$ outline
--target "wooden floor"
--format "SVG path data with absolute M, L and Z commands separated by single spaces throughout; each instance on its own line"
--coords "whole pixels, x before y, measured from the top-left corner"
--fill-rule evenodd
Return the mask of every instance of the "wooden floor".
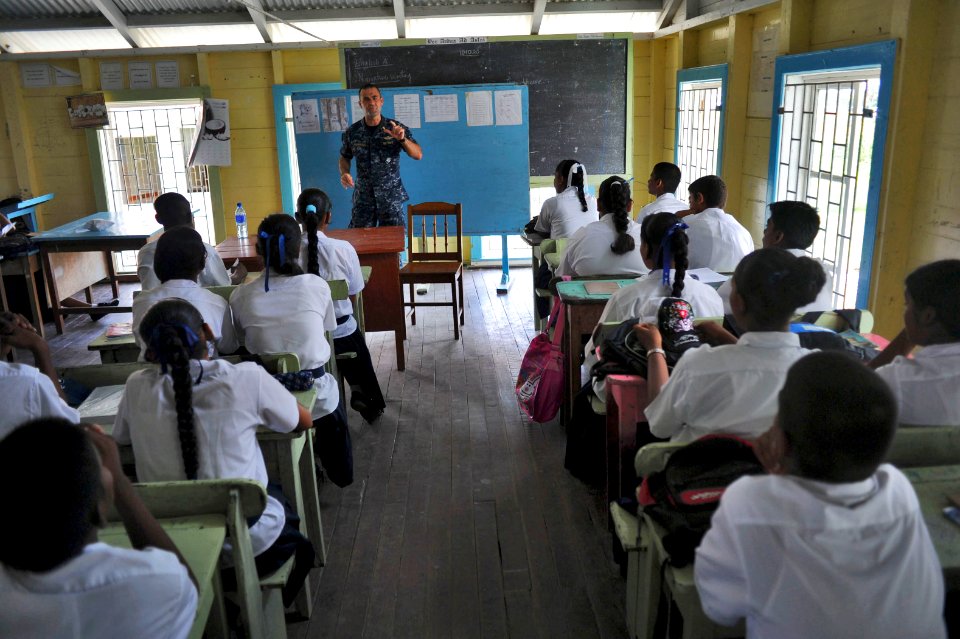
M 311 620 L 288 619 L 290 638 L 409 637 L 617 638 L 627 636 L 624 620 L 624 583 L 612 559 L 605 507 L 599 494 L 571 477 L 563 468 L 564 433 L 558 423 L 533 424 L 520 415 L 513 390 L 520 360 L 533 334 L 530 269 L 514 270 L 515 282 L 507 295 L 497 295 L 498 270 L 465 271 L 466 323 L 460 342 L 453 340 L 451 311 L 447 308 L 420 309 L 416 327 L 408 326 L 406 371 L 397 372 L 392 334 L 378 333 L 366 336 L 388 405 L 385 414 L 371 427 L 350 410 L 356 482 L 343 490 L 327 482 L 321 488 L 321 504 L 328 547 L 328 566 L 314 573 L 316 604 Z M 112 321 L 125 321 L 130 315 L 115 314 L 93 324 L 84 316 L 69 319 L 67 334 L 52 339 L 55 362 L 60 366 L 97 362 L 84 346 Z M 448 296 L 448 292 L 433 290 L 425 299 Z

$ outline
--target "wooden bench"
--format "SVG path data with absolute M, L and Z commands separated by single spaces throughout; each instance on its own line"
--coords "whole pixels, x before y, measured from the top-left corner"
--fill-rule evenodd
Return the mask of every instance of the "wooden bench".
M 902 468 L 960 465 L 960 426 L 919 426 L 899 425 L 885 461 Z

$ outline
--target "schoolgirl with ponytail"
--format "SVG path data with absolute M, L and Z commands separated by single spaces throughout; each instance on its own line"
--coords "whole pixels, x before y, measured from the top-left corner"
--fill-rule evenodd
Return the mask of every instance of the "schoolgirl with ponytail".
M 569 238 L 581 227 L 598 220 L 597 201 L 593 196 L 586 193 L 587 175 L 585 167 L 578 160 L 568 159 L 560 162 L 555 170 L 554 185 L 557 195 L 544 201 L 534 229 L 536 233 L 552 238 Z
M 299 196 L 297 202 L 297 218 L 306 230 L 301 251 L 301 264 L 305 271 L 328 281 L 335 280 L 346 280 L 350 300 L 339 300 L 334 303 L 337 326 L 333 333 L 335 353 L 355 353 L 354 357 L 338 361 L 338 366 L 351 388 L 350 406 L 361 414 L 368 423 L 373 423 L 383 413 L 385 403 L 365 339 L 353 314 L 353 306 L 351 302 L 365 288 L 357 252 L 349 242 L 329 237 L 325 233 L 332 220 L 332 205 L 329 197 L 321 189 L 307 188 Z
M 755 439 L 769 428 L 777 412 L 777 397 L 792 363 L 811 351 L 801 348 L 798 336 L 789 331 L 789 323 L 797 308 L 814 301 L 825 280 L 825 275 L 819 263 L 807 257 L 798 257 L 782 249 L 764 248 L 753 252 L 742 259 L 734 272 L 730 301 L 735 321 L 744 332 L 738 340 L 716 324 L 705 323 L 697 329 L 710 345 L 687 351 L 669 375 L 662 350 L 661 336 L 655 323 L 641 323 L 634 330 L 648 353 L 648 404 L 645 410 L 653 436 L 686 442 L 716 431 Z
M 640 275 L 646 273 L 648 269 L 636 248 L 640 239 L 640 226 L 630 219 L 632 204 L 629 182 L 618 176 L 612 176 L 601 183 L 598 193 L 599 220 L 583 227 L 574 234 L 569 243 L 557 271 L 558 275 L 582 276 L 587 275 Z
M 146 359 L 157 366 L 132 373 L 126 383 L 111 436 L 120 444 L 132 444 L 138 479 L 143 482 L 173 481 L 189 479 L 249 478 L 269 489 L 266 509 L 249 530 L 259 572 L 266 576 L 296 554 L 296 565 L 284 593 L 284 601 L 293 599 L 313 565 L 314 548 L 288 521 L 281 494 L 267 485 L 267 473 L 255 434 L 260 425 L 284 433 L 312 427 L 311 414 L 278 382 L 261 367 L 253 363 L 232 364 L 223 360 L 209 360 L 207 345 L 214 337 L 198 310 L 182 299 L 166 299 L 152 306 L 139 325 L 140 336 L 147 346 Z
M 672 213 L 655 213 L 642 219 L 639 251 L 650 272 L 637 280 L 634 284 L 624 287 L 613 293 L 602 311 L 598 324 L 624 321 L 636 317 L 642 322 L 656 323 L 658 311 L 662 301 L 668 297 L 678 297 L 690 302 L 695 317 L 721 317 L 723 313 L 723 301 L 714 288 L 695 279 L 684 277 L 688 267 L 686 225 Z M 592 337 L 585 347 L 585 366 L 589 369 L 597 360 Z M 596 396 L 605 398 L 603 380 L 596 380 L 593 385 Z

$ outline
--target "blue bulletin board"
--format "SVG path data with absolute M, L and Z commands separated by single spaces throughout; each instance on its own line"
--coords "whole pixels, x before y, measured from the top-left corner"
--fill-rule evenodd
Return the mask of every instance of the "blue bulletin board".
M 413 204 L 430 201 L 460 202 L 463 206 L 463 231 L 465 235 L 516 234 L 529 220 L 528 92 L 526 86 L 506 84 L 473 85 L 383 88 L 383 115 L 406 124 L 423 150 L 423 159 L 416 162 L 401 152 L 401 178 Z M 298 92 L 292 95 L 298 165 L 303 188 L 316 187 L 325 191 L 333 200 L 334 228 L 345 228 L 350 220 L 353 190 L 341 187 L 337 166 L 344 126 L 362 117 L 362 111 L 352 106 L 359 93 L 354 89 Z M 452 110 L 453 98 L 438 99 L 433 96 L 455 96 L 456 114 Z M 305 104 L 305 117 L 298 118 L 300 104 Z M 468 96 L 476 108 L 467 114 Z M 419 112 L 419 128 L 411 114 Z M 488 97 L 490 120 L 485 117 Z M 356 162 L 350 167 L 356 180 Z M 401 108 L 401 115 L 396 114 L 397 105 Z

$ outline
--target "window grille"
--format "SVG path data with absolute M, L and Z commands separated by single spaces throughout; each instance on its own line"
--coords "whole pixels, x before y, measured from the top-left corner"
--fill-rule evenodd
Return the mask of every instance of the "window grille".
M 677 196 L 686 199 L 689 184 L 705 175 L 720 175 L 720 142 L 722 115 L 723 83 L 721 79 L 711 80 L 690 82 L 680 81 L 679 86 L 677 120 L 677 145 L 675 153 L 677 164 L 681 170 L 681 183 L 677 190 Z

